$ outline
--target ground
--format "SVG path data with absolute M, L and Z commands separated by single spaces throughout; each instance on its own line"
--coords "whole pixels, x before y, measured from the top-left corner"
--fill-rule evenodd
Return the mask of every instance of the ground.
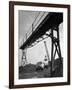
M 34 78 L 46 78 L 51 77 L 50 68 L 52 67 L 48 66 L 48 67 L 43 69 L 42 71 L 42 69 L 38 70 L 36 70 L 36 65 L 30 64 L 27 65 L 23 67 L 19 67 L 19 79 L 23 79 Z M 56 61 L 55 59 L 53 66 L 52 77 L 63 77 L 63 63 L 59 61 L 61 60 L 58 59 Z
M 21 79 L 34 78 L 41 78 L 46 77 L 50 77 L 50 73 L 47 72 L 50 72 L 50 69 L 43 69 L 45 70 L 41 70 L 37 72 L 37 71 L 26 73 L 20 73 L 19 78 Z

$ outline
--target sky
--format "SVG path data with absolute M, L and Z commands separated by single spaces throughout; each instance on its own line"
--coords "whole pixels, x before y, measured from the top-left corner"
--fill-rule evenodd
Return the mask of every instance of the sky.
M 47 47 L 49 54 L 51 60 L 51 38 L 48 38 L 40 42 L 33 47 L 27 49 L 26 54 L 28 64 L 29 63 L 35 64 L 40 61 L 43 61 L 45 57 L 46 53 L 45 46 L 44 45 L 44 41 L 46 41 Z M 19 36 L 18 39 L 19 42 L 18 43 L 20 47 L 22 40 L 26 38 L 25 36 L 27 32 L 28 32 L 30 27 L 32 23 L 35 19 L 36 17 L 39 13 L 38 11 L 34 12 L 36 11 L 29 11 L 19 10 L 18 14 L 19 12 L 18 16 L 19 14 L 19 20 L 18 25 L 19 23 L 18 27 L 19 25 L 18 36 Z M 63 57 L 63 49 L 61 48 L 65 47 L 63 45 L 63 24 L 62 22 L 59 26 L 60 41 L 61 51 Z M 21 64 L 22 54 L 22 50 L 18 49 L 18 55 L 19 67 Z
M 18 22 L 19 26 L 19 31 L 18 29 L 19 33 L 18 31 L 19 35 L 19 42 L 23 39 L 24 39 L 26 34 L 29 30 L 29 29 L 35 18 L 38 14 L 40 12 L 29 11 L 19 10 L 18 14 L 19 12 L 18 16 L 19 14 L 18 18 L 19 16 L 19 24 Z

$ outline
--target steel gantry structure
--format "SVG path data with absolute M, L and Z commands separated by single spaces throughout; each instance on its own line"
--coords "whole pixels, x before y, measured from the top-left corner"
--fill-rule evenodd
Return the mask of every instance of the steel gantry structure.
M 38 43 L 46 38 L 50 37 L 51 39 L 51 75 L 52 77 L 53 61 L 55 60 L 56 54 L 57 53 L 59 59 L 61 60 L 62 56 L 61 55 L 60 43 L 59 32 L 59 26 L 63 21 L 63 13 L 60 13 L 56 12 L 58 13 L 53 12 L 45 13 L 45 11 L 41 17 L 40 16 L 40 21 L 42 16 L 43 18 L 44 13 L 45 15 L 45 16 L 39 24 L 39 25 L 36 26 L 38 27 L 34 27 L 34 22 L 33 22 L 31 27 L 32 27 L 31 33 L 27 38 L 27 32 L 26 35 L 26 39 L 20 47 L 20 48 L 23 52 L 24 54 L 24 50 L 28 48 L 32 47 Z M 54 31 L 55 31 L 57 35 L 55 37 L 54 35 Z M 24 58 L 26 59 L 26 55 Z

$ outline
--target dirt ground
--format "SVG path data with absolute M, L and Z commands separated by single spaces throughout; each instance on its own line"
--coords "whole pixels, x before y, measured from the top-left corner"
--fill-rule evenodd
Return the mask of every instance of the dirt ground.
M 55 77 L 63 77 L 63 61 L 61 61 L 58 59 L 56 59 L 53 63 L 53 68 L 51 73 L 51 66 L 46 67 L 48 68 L 44 68 L 41 70 L 42 69 L 36 70 L 36 65 L 29 64 L 23 67 L 20 67 L 19 70 L 19 79 L 23 79 L 36 78 L 42 78 Z
M 19 78 L 20 79 L 21 79 L 34 78 L 41 78 L 50 77 L 50 68 L 42 70 L 41 70 L 37 72 L 38 71 L 27 73 L 20 73 Z

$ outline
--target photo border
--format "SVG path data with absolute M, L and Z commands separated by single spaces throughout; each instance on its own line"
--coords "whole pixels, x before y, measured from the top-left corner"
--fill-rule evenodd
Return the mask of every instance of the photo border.
M 13 1 L 9 1 L 9 86 L 10 90 L 12 88 L 24 88 L 37 87 L 52 86 L 68 85 L 70 85 L 70 5 L 61 4 L 57 4 L 45 3 L 40 3 L 26 2 Z M 68 20 L 67 25 L 68 25 L 67 30 L 67 36 L 68 34 L 67 42 L 68 46 L 67 44 L 68 48 L 68 54 L 67 52 L 68 58 L 67 57 L 68 61 L 67 59 L 68 63 L 67 61 L 68 65 L 67 63 L 68 66 L 67 71 L 68 71 L 67 75 L 68 73 L 67 78 L 67 82 L 62 82 L 52 83 L 48 83 L 34 84 L 28 84 L 22 85 L 24 84 L 20 85 L 22 84 L 18 85 L 14 85 L 14 6 L 16 5 L 20 5 L 29 6 L 33 6 L 46 7 L 50 7 L 63 8 L 67 8 L 68 10 L 67 22 Z

